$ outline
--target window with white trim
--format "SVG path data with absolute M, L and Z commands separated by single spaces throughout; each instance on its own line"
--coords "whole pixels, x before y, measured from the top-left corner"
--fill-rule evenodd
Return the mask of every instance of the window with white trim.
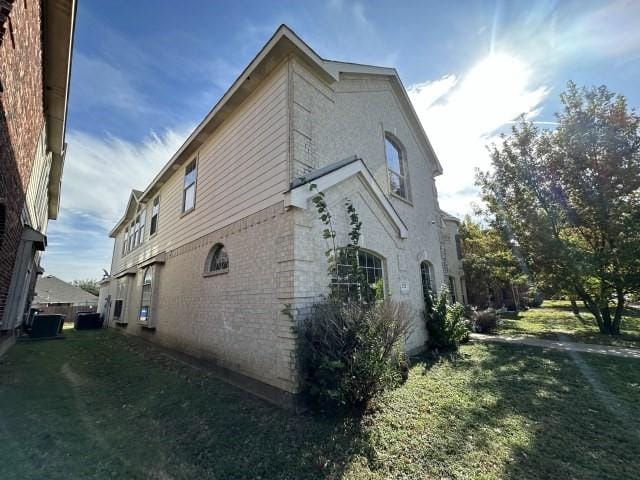
M 382 257 L 370 251 L 360 249 L 358 252 L 358 265 L 360 272 L 364 275 L 366 282 L 370 288 L 364 292 L 361 289 L 362 284 L 358 278 L 354 276 L 347 254 L 343 250 L 338 257 L 337 272 L 333 275 L 332 282 L 335 288 L 339 291 L 342 298 L 357 299 L 363 300 L 369 302 L 375 301 L 378 295 L 384 296 L 384 278 L 383 261 Z
M 146 210 L 142 210 L 139 216 L 139 232 L 138 245 L 141 245 L 144 241 L 145 226 L 146 220 Z
M 135 221 L 133 221 L 130 225 L 129 230 L 129 234 L 128 251 L 131 251 L 135 246 L 134 242 L 135 238 Z
M 394 194 L 404 199 L 408 199 L 408 191 L 406 175 L 406 161 L 404 157 L 403 150 L 397 140 L 386 133 L 385 138 L 385 151 L 390 190 Z
M 138 321 L 143 324 L 148 325 L 151 319 L 151 313 L 153 289 L 153 276 L 154 274 L 153 265 L 146 268 L 144 272 L 142 288 L 140 309 Z
M 127 319 L 124 319 L 124 306 L 127 290 L 127 281 L 126 276 L 117 280 L 116 291 L 113 313 L 113 317 L 116 322 L 121 323 L 125 323 Z
M 183 202 L 182 211 L 186 213 L 195 208 L 195 197 L 197 174 L 197 167 L 196 160 L 194 160 L 188 164 L 185 169 L 183 192 Z
M 421 281 L 422 285 L 423 297 L 425 300 L 425 304 L 427 301 L 427 297 L 434 291 L 433 282 L 433 269 L 430 263 L 426 261 L 422 261 L 420 265 Z
M 449 282 L 451 303 L 456 303 L 457 299 L 456 294 L 456 289 L 455 280 L 453 276 L 449 276 Z
M 229 258 L 224 245 L 218 243 L 212 247 L 207 257 L 205 265 L 205 275 L 224 273 L 228 272 L 229 268 Z
M 157 231 L 158 226 L 159 208 L 159 196 L 154 198 L 152 206 L 150 226 L 150 236 L 153 236 Z
M 125 255 L 128 251 L 129 231 L 129 230 L 130 229 L 126 228 L 124 233 L 124 237 L 122 245 L 122 255 Z

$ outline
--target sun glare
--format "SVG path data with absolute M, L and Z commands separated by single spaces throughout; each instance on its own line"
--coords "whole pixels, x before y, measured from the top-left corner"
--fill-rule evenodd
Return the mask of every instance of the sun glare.
M 466 78 L 466 82 L 474 85 L 476 90 L 484 92 L 485 98 L 501 98 L 510 99 L 513 93 L 520 93 L 529 80 L 529 70 L 525 64 L 518 59 L 510 55 L 502 53 L 489 55 L 474 67 L 470 71 Z

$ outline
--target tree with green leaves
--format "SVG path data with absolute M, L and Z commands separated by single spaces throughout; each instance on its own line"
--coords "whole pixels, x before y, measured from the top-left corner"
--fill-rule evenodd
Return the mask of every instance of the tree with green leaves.
M 97 296 L 99 295 L 99 290 L 100 288 L 97 280 L 91 279 L 87 279 L 83 280 L 74 280 L 71 285 L 78 287 L 87 292 Z
M 473 221 L 470 216 L 466 216 L 459 228 L 467 293 L 471 304 L 485 308 L 491 306 L 490 297 L 506 288 L 511 292 L 516 308 L 524 306 L 519 300 L 527 292 L 530 280 L 523 270 L 524 265 L 519 262 L 513 252 L 513 248 L 504 237 L 501 231 L 491 226 L 484 227 Z M 502 305 L 492 305 L 498 307 Z
M 609 91 L 606 87 L 579 88 L 571 81 L 560 98 L 564 108 L 557 116 L 558 126 L 553 130 L 540 130 L 532 123 L 524 119 L 512 129 L 511 135 L 502 137 L 500 144 L 490 148 L 493 172 L 478 173 L 478 180 L 494 226 L 518 243 L 526 262 L 534 273 L 543 275 L 555 285 L 575 293 L 594 316 L 601 332 L 607 334 L 618 334 L 627 295 L 640 291 L 640 118 L 633 109 L 629 109 L 625 98 Z

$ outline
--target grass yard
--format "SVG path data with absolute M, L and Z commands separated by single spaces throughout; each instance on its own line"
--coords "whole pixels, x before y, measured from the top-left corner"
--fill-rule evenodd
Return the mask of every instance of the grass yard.
M 599 333 L 594 317 L 585 308 L 580 308 L 580 319 L 572 313 L 569 301 L 551 301 L 545 300 L 541 308 L 534 308 L 524 312 L 501 314 L 502 324 L 499 333 L 509 335 L 527 335 L 545 339 L 557 340 L 559 334 L 567 337 L 572 341 L 597 344 L 640 348 L 640 311 L 631 309 L 626 310 L 621 323 L 621 334 L 617 336 L 603 335 Z
M 140 478 L 177 479 L 394 479 L 636 479 L 640 470 L 640 361 L 593 355 L 567 354 L 517 346 L 490 344 L 465 345 L 456 358 L 415 361 L 407 384 L 381 398 L 373 412 L 362 419 L 329 419 L 287 412 L 221 382 L 204 372 L 182 363 L 137 340 L 106 331 L 66 332 L 67 339 L 16 345 L 0 362 L 0 462 L 3 479 Z

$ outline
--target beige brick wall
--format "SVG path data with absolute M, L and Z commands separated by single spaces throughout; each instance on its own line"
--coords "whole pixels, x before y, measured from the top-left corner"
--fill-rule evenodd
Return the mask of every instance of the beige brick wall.
M 278 194 L 271 205 L 221 228 L 203 223 L 201 236 L 184 244 L 170 242 L 158 250 L 167 249 L 166 263 L 156 265 L 152 319 L 155 330 L 142 329 L 137 322 L 143 273 L 142 269 L 128 279 L 130 286 L 125 307 L 128 321 L 127 333 L 141 334 L 156 342 L 192 355 L 217 361 L 220 365 L 289 392 L 296 392 L 295 354 L 296 338 L 294 327 L 326 291 L 328 281 L 322 225 L 311 208 L 285 210 Z M 356 154 L 362 158 L 385 193 L 389 192 L 384 146 L 384 131 L 390 131 L 406 148 L 411 196 L 410 202 L 391 197 L 390 201 L 408 228 L 408 238 L 402 239 L 362 182 L 353 177 L 327 190 L 327 199 L 336 216 L 339 243 L 346 243 L 348 220 L 343 208 L 346 198 L 353 202 L 363 222 L 362 246 L 384 257 L 386 291 L 393 299 L 408 303 L 413 310 L 414 330 L 406 344 L 407 350 L 418 350 L 424 343 L 426 335 L 421 313 L 424 307 L 419 263 L 425 259 L 432 262 L 436 286 L 445 281 L 440 249 L 441 241 L 440 217 L 433 175 L 435 162 L 417 139 L 418 134 L 405 115 L 389 80 L 351 76 L 331 85 L 319 81 L 297 61 L 287 65 L 288 143 L 288 170 L 291 177 Z M 211 246 L 219 242 L 225 244 L 230 260 L 229 274 L 203 277 L 204 264 Z M 197 207 L 215 209 L 215 203 L 204 200 Z M 116 281 L 111 281 L 109 292 L 115 300 Z M 290 304 L 293 320 L 281 311 Z M 136 257 L 124 266 L 139 263 L 144 258 Z M 408 283 L 410 289 L 404 292 L 399 288 L 402 282 Z M 250 198 L 237 206 L 251 205 Z
M 290 300 L 293 286 L 292 254 L 293 250 L 293 213 L 285 211 L 281 202 L 169 252 L 165 264 L 155 264 L 154 303 L 152 310 L 152 323 L 156 330 L 142 329 L 137 320 L 140 304 L 143 269 L 139 269 L 135 277 L 131 277 L 126 313 L 128 322 L 127 333 L 140 334 L 159 344 L 182 351 L 193 356 L 215 361 L 219 365 L 289 392 L 295 392 L 297 388 L 293 365 L 295 338 L 292 320 L 281 311 Z M 205 262 L 210 249 L 217 243 L 224 244 L 229 256 L 229 273 L 203 277 Z M 110 292 L 115 299 L 115 282 L 111 282 Z
M 361 157 L 408 228 L 408 238 L 402 240 L 393 226 L 387 222 L 379 206 L 359 181 L 348 180 L 326 191 L 328 200 L 338 214 L 341 243 L 346 243 L 347 221 L 343 206 L 345 198 L 352 200 L 363 222 L 362 246 L 384 256 L 387 291 L 395 300 L 407 302 L 414 311 L 414 331 L 407 343 L 407 350 L 418 350 L 427 338 L 421 313 L 424 308 L 419 263 L 425 259 L 432 264 L 436 288 L 446 281 L 440 249 L 441 240 L 440 215 L 434 179 L 435 162 L 430 152 L 426 151 L 418 140 L 419 133 L 411 123 L 389 80 L 385 78 L 356 75 L 342 75 L 339 82 L 328 85 L 313 74 L 300 62 L 294 61 L 290 74 L 293 96 L 291 100 L 294 113 L 291 132 L 292 152 L 292 173 L 294 177 L 303 174 L 308 165 L 317 168 L 354 155 Z M 295 219 L 296 305 L 302 309 L 314 301 L 327 284 L 326 260 L 323 254 L 327 247 L 321 237 L 322 226 L 312 210 L 297 211 Z M 390 195 L 384 146 L 384 132 L 389 132 L 401 142 L 406 154 L 410 201 L 405 201 Z M 400 291 L 400 282 L 409 282 L 409 292 Z

